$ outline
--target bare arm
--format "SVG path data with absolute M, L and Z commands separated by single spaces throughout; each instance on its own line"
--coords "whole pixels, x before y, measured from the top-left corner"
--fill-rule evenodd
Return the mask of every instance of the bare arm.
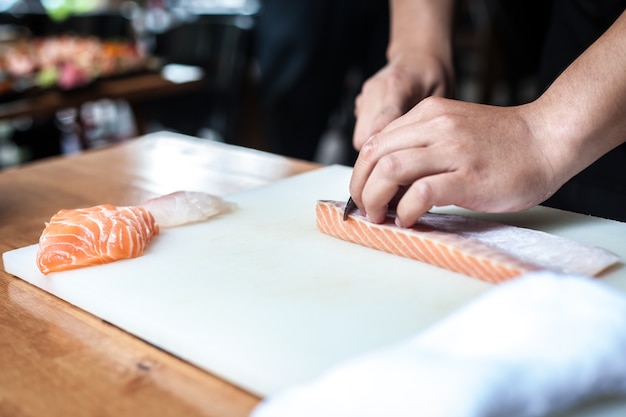
M 388 64 L 364 84 L 362 91 L 356 101 L 356 111 L 357 121 L 353 141 L 355 148 L 360 149 L 364 142 L 383 128 L 390 122 L 402 115 L 422 99 L 430 95 L 443 96 L 450 93 L 453 82 L 452 48 L 451 43 L 453 0 L 390 0 L 391 26 L 390 41 L 387 52 Z
M 513 107 L 497 107 L 437 98 L 423 100 L 410 111 L 390 124 L 363 146 L 354 169 L 350 190 L 355 201 L 374 223 L 383 220 L 389 203 L 396 197 L 399 225 L 413 225 L 418 217 L 433 206 L 454 204 L 468 209 L 491 212 L 519 211 L 543 202 L 568 180 L 604 154 L 626 140 L 626 11 L 606 33 L 574 62 L 539 99 L 526 105 Z
M 553 161 L 556 180 L 560 185 L 584 169 L 607 152 L 626 141 L 626 12 L 624 12 L 602 37 L 597 41 L 564 71 L 541 97 L 529 106 L 529 123 L 535 135 L 546 138 L 546 151 L 554 151 L 549 157 Z

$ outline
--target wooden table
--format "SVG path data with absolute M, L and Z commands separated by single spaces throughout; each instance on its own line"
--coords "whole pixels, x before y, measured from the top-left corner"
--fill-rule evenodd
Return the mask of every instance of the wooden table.
M 0 270 L 0 416 L 156 416 L 246 416 L 257 402 L 258 398 L 143 341 L 19 279 L 5 273 L 2 266 Z M 133 204 L 179 189 L 199 190 L 222 195 L 245 190 L 317 168 L 316 164 L 284 158 L 254 150 L 167 133 L 157 133 L 107 148 L 38 162 L 19 168 L 0 172 L 0 253 L 37 242 L 45 220 L 60 208 L 87 206 L 108 202 L 114 204 Z

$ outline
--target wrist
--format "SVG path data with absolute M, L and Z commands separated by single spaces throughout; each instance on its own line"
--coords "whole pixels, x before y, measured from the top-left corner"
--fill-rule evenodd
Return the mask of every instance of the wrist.
M 550 187 L 549 194 L 553 193 L 566 182 L 593 162 L 597 157 L 592 149 L 585 150 L 586 132 L 576 122 L 571 120 L 572 116 L 567 114 L 567 106 L 545 95 L 534 101 L 519 107 L 523 118 L 530 132 L 528 140 L 530 146 L 536 150 L 536 159 L 542 162 L 540 166 L 544 168 L 543 173 Z
M 390 61 L 397 55 L 409 51 L 416 53 L 450 57 L 451 62 L 452 50 L 452 20 L 453 0 L 397 0 L 391 2 L 391 27 L 390 40 L 387 51 L 387 56 Z

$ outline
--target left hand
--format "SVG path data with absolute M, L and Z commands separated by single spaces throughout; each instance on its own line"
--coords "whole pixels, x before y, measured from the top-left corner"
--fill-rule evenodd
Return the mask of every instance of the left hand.
M 353 138 L 353 145 L 358 151 L 372 135 L 379 133 L 388 124 L 404 114 L 423 98 L 432 95 L 443 96 L 450 93 L 453 85 L 451 64 L 445 58 L 433 53 L 424 52 L 420 53 L 413 52 L 398 55 L 389 61 L 389 63 L 364 83 L 362 90 L 355 102 L 355 109 L 356 123 Z

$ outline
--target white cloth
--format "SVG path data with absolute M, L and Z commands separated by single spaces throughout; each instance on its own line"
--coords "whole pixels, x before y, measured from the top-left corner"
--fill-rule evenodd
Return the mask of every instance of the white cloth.
M 433 327 L 402 343 L 340 364 L 309 384 L 292 388 L 262 401 L 252 413 L 252 417 L 360 417 L 373 416 L 468 417 L 535 417 L 566 409 L 582 402 L 607 395 L 626 395 L 626 295 L 594 279 L 541 272 L 527 275 L 497 286 Z

